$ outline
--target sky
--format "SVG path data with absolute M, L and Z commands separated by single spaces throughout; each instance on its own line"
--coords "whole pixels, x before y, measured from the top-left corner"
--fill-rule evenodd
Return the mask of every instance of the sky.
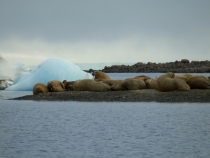
M 163 62 L 173 62 L 177 60 L 186 59 L 199 61 L 210 60 L 210 0 L 111 0 L 17 0 L 0 0 L 0 54 L 3 58 L 11 63 L 22 62 L 29 65 L 37 65 L 49 58 L 59 58 L 66 59 L 74 63 L 106 63 L 119 62 L 121 63 L 154 62 L 158 63 Z

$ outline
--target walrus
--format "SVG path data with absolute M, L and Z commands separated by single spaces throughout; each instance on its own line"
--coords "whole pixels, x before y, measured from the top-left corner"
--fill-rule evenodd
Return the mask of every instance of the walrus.
M 143 75 L 139 75 L 141 76 L 136 76 L 132 78 L 126 78 L 129 79 L 138 79 L 143 80 L 150 79 L 150 77 Z
M 82 80 L 72 81 L 70 85 L 69 83 L 66 87 L 66 90 L 72 91 L 70 90 L 77 91 L 93 91 L 98 92 L 105 91 L 109 91 L 111 90 L 109 85 L 105 83 L 99 82 L 93 81 L 95 80 L 88 79 L 84 79 Z
M 127 90 L 127 89 L 123 84 L 124 80 L 102 80 L 99 82 L 101 82 L 105 83 L 109 85 L 111 89 L 111 91 L 120 91 Z
M 151 79 L 145 79 L 144 81 L 146 85 L 146 88 L 149 89 L 157 89 L 157 79 L 153 78 L 149 78 Z
M 189 79 L 188 83 L 191 89 L 209 89 L 210 87 L 210 83 L 209 79 L 203 76 L 194 76 Z
M 35 84 L 35 86 L 33 88 L 33 94 L 36 95 L 41 94 L 39 93 L 44 93 L 49 92 L 49 90 L 47 86 L 45 84 L 41 83 L 39 83 Z
M 125 79 L 122 84 L 123 87 L 126 87 L 127 90 L 136 90 L 145 89 L 146 88 L 146 84 L 145 83 L 143 80 L 135 79 Z
M 182 75 L 177 75 L 173 78 L 177 79 L 181 79 L 185 81 L 186 82 L 190 81 L 188 80 L 194 75 L 188 74 L 184 74 Z
M 93 75 L 95 80 L 106 79 L 106 80 L 111 78 L 105 73 L 101 71 L 95 71 L 91 74 Z
M 190 87 L 184 80 L 180 79 L 174 79 L 174 75 L 175 76 L 173 72 L 168 72 L 170 73 L 167 73 L 158 77 L 157 82 L 157 90 L 164 92 L 177 90 L 186 91 L 190 90 Z
M 68 86 L 72 87 L 75 82 L 76 81 L 68 81 L 64 80 L 63 83 L 65 90 L 67 87 Z
M 60 81 L 56 80 L 52 80 L 50 81 L 49 81 L 47 85 L 50 91 L 53 92 L 61 92 L 65 91 L 65 89 L 64 84 Z

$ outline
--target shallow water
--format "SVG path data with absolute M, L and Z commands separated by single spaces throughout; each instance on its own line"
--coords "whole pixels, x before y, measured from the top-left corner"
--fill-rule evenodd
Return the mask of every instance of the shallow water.
M 76 158 L 84 157 L 91 158 L 95 157 L 98 158 L 114 158 L 118 157 L 127 158 L 167 158 L 171 157 L 176 158 L 210 158 L 210 121 L 210 104 L 188 103 L 176 103 L 170 104 L 164 103 L 140 103 L 104 102 L 98 103 L 90 102 L 86 103 L 82 102 L 62 102 L 26 101 L 4 100 L 24 95 L 31 95 L 33 92 L 24 92 L 0 91 L 0 157 L 8 158 L 10 157 L 19 158 L 38 158 L 42 157 L 51 158 L 58 157 L 67 158 L 71 157 Z M 136 76 L 141 74 L 122 74 L 108 74 L 113 79 L 122 79 Z M 151 73 L 152 77 L 156 75 Z M 210 76 L 208 73 L 206 76 Z

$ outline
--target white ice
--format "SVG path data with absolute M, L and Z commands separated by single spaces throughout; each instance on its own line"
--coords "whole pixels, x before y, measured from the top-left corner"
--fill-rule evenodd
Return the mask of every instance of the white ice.
M 62 82 L 63 80 L 72 81 L 82 79 L 91 79 L 94 77 L 89 73 L 87 73 L 79 68 L 79 66 L 75 65 L 69 61 L 61 59 L 50 58 L 45 61 L 41 63 L 38 67 L 26 74 L 23 74 L 15 78 L 13 85 L 5 89 L 5 90 L 10 91 L 32 91 L 35 84 L 38 83 L 43 83 L 47 85 L 48 82 L 52 80 L 58 80 Z
M 0 90 L 4 90 L 5 89 L 13 84 L 13 81 L 8 79 L 6 80 L 0 80 Z
M 21 74 L 22 74 L 26 73 L 30 71 L 30 68 L 28 66 L 21 62 L 16 63 L 18 64 L 13 65 L 11 64 L 7 61 L 0 55 L 0 90 L 3 90 L 8 87 L 12 85 L 13 84 L 13 80 L 18 76 Z
M 28 66 L 21 62 L 19 62 L 14 65 L 11 64 L 7 61 L 0 55 L 0 80 L 9 80 L 7 79 L 13 80 L 19 75 L 30 71 L 30 70 L 29 66 Z

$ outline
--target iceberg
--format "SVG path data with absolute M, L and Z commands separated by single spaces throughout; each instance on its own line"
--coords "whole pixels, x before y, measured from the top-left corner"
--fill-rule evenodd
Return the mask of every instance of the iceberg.
M 9 79 L 4 79 L 6 80 L 0 80 L 0 90 L 5 90 L 5 89 L 13 84 L 13 81 Z
M 3 90 L 8 87 L 12 85 L 13 84 L 13 80 L 18 76 L 21 74 L 22 74 L 26 73 L 30 71 L 30 68 L 26 65 L 24 63 L 20 62 L 14 65 L 11 64 L 2 57 L 2 55 L 0 55 L 0 90 Z
M 28 72 L 31 71 L 31 70 L 28 65 L 25 64 L 21 62 L 19 62 L 15 64 L 15 68 L 17 75 L 23 74 Z
M 5 89 L 7 91 L 32 91 L 35 84 L 40 82 L 46 84 L 46 86 L 48 82 L 52 80 L 58 80 L 62 82 L 63 80 L 72 81 L 78 80 L 81 79 L 93 79 L 93 76 L 89 73 L 86 72 L 82 70 L 76 65 L 67 60 L 62 59 L 50 58 L 43 62 L 39 65 L 33 70 L 27 73 L 19 75 L 19 76 L 14 79 L 13 85 Z
M 0 55 L 0 80 L 5 80 L 9 79 L 14 80 L 14 79 L 16 76 L 16 72 L 15 67 L 8 62 Z
M 18 75 L 26 73 L 30 71 L 30 70 L 29 66 L 28 66 L 25 64 L 21 62 L 19 62 L 14 65 L 13 65 L 8 62 L 0 55 L 0 80 L 14 80 Z

